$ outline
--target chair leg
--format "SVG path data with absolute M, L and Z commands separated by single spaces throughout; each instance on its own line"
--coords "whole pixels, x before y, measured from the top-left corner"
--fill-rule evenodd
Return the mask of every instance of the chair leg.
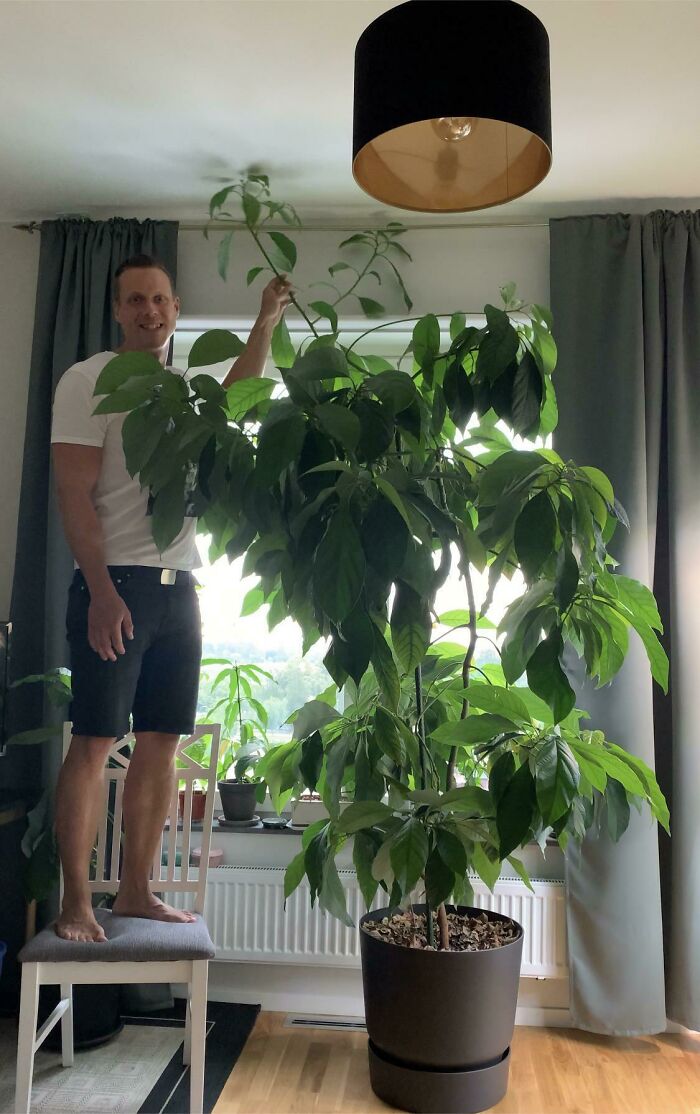
M 29 1114 L 30 1109 L 34 1059 L 34 1048 L 36 1037 L 39 995 L 39 967 L 37 963 L 26 962 L 22 966 L 19 1027 L 17 1055 L 15 1105 L 15 1114 Z
M 71 1067 L 74 1063 L 74 1040 L 73 1017 L 73 1004 L 72 985 L 69 983 L 60 983 L 60 989 L 61 999 L 67 998 L 69 1002 L 69 1006 L 61 1018 L 62 1058 L 62 1063 L 64 1067 Z
M 190 982 L 187 986 L 186 1013 L 186 1022 L 185 1035 L 183 1047 L 183 1065 L 189 1065 L 191 1061 L 191 995 L 192 991 Z
M 207 998 L 208 961 L 192 961 L 191 997 L 191 1038 L 190 1085 L 190 1114 L 203 1114 L 203 1098 L 205 1059 L 206 1016 Z

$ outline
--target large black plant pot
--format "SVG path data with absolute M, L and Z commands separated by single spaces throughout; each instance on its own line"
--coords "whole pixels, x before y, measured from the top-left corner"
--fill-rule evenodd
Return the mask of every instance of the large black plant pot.
M 124 1026 L 121 1013 L 121 986 L 117 984 L 102 985 L 92 984 L 74 984 L 72 988 L 74 1046 L 76 1050 L 93 1048 L 105 1043 L 119 1034 Z M 60 999 L 60 987 L 53 984 L 44 984 L 40 990 L 38 1017 L 39 1027 L 50 1014 Z M 45 1039 L 42 1047 L 54 1051 L 61 1051 L 61 1025 L 59 1021 Z
M 370 1083 L 375 1093 L 388 1104 L 421 1114 L 475 1114 L 498 1103 L 507 1091 L 511 1043 L 514 1028 L 523 940 L 523 928 L 505 916 L 486 910 L 488 918 L 515 923 L 519 933 L 514 941 L 500 948 L 474 952 L 428 951 L 397 946 L 360 931 L 366 1021 L 369 1038 Z M 380 920 L 400 910 L 388 907 L 365 914 L 360 923 Z M 450 906 L 447 911 L 476 915 L 485 910 Z M 415 905 L 415 912 L 425 912 L 425 906 Z

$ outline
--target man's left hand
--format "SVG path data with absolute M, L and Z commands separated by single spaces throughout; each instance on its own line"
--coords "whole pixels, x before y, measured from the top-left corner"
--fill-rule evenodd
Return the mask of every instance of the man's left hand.
M 261 307 L 258 319 L 260 323 L 273 327 L 279 323 L 286 309 L 291 302 L 294 291 L 289 280 L 286 275 L 282 274 L 277 276 L 266 285 L 262 292 Z

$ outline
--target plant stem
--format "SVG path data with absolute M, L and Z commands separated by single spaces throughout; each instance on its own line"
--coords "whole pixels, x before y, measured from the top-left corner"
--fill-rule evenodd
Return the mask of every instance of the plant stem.
M 464 575 L 467 592 L 470 618 L 469 623 L 470 639 L 462 668 L 462 679 L 464 687 L 467 688 L 469 683 L 469 677 L 477 641 L 477 621 L 474 591 L 470 565 L 466 554 L 463 553 L 463 561 L 462 570 Z M 454 787 L 454 774 L 458 751 L 458 747 L 451 747 L 447 771 L 446 787 L 448 791 Z M 469 705 L 468 700 L 464 698 L 462 704 L 460 719 L 463 720 L 467 717 Z
M 425 727 L 423 715 L 423 700 L 421 664 L 415 667 L 415 683 L 418 739 L 421 774 L 421 789 L 427 789 L 426 774 L 425 753 L 426 749 L 425 734 Z
M 438 922 L 440 931 L 440 941 L 439 946 L 440 950 L 450 950 L 449 945 L 449 924 L 447 919 L 447 915 L 444 903 L 441 903 L 437 911 Z
M 435 947 L 435 937 L 432 910 L 426 891 L 425 903 L 426 911 L 426 935 L 427 945 L 433 948 Z
M 256 244 L 263 256 L 275 275 L 278 276 L 280 272 L 278 272 L 265 250 L 253 226 L 249 224 L 246 224 Z M 290 295 L 290 299 L 292 303 L 310 327 L 315 337 L 319 335 L 312 322 L 294 296 Z

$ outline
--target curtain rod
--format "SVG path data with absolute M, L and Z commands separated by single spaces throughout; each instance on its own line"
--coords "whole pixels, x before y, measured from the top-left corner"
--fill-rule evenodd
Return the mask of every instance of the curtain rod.
M 474 222 L 467 224 L 442 223 L 438 224 L 413 224 L 405 226 L 407 232 L 430 230 L 455 230 L 489 228 L 549 228 L 549 220 L 524 219 L 519 221 L 507 221 Z M 284 230 L 288 232 L 355 232 L 373 230 L 366 224 L 328 224 L 308 225 L 300 229 L 293 229 L 283 223 L 272 222 L 264 227 L 273 231 Z M 196 222 L 179 222 L 179 231 L 225 231 L 233 229 L 245 230 L 246 226 L 244 222 L 230 221 L 218 221 L 214 223 Z M 13 225 L 13 229 L 33 233 L 41 230 L 41 222 L 32 221 Z

